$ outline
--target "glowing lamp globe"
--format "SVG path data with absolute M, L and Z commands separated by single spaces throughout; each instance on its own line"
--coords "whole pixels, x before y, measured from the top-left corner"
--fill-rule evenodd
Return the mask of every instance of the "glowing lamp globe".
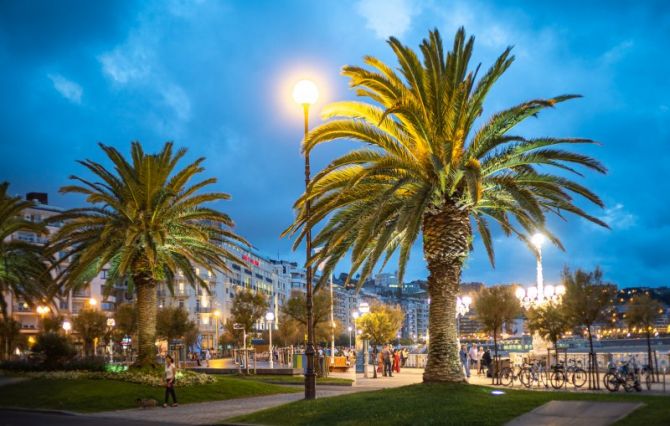
M 545 242 L 546 238 L 543 234 L 539 233 L 535 233 L 531 238 L 531 242 L 537 247 L 541 247 L 544 242 Z
M 69 332 L 71 330 L 72 326 L 72 324 L 68 321 L 64 321 L 62 325 L 63 330 L 67 332 Z
M 551 297 L 555 294 L 555 290 L 553 286 L 551 285 L 546 285 L 544 288 L 544 292 L 545 296 L 550 297 Z
M 293 89 L 292 95 L 295 102 L 302 105 L 312 105 L 317 101 L 318 97 L 318 91 L 317 87 L 313 81 L 309 80 L 301 80 L 296 83 Z
M 524 298 L 526 294 L 525 290 L 521 287 L 518 287 L 516 290 L 516 296 L 518 299 L 522 299 Z
M 463 304 L 467 306 L 470 306 L 472 303 L 472 298 L 469 296 L 464 296 L 462 300 Z
M 560 296 L 564 295 L 566 290 L 565 286 L 561 285 L 558 285 L 555 289 L 555 291 L 556 295 Z
M 528 288 L 528 297 L 532 299 L 534 299 L 536 298 L 538 294 L 538 288 L 533 286 Z
M 273 312 L 267 312 L 265 316 L 266 320 L 268 321 L 272 321 L 276 318 L 275 317 Z

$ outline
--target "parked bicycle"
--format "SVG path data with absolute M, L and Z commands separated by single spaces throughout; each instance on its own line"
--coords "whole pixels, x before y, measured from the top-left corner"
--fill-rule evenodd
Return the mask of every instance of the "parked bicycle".
M 538 387 L 543 386 L 546 388 L 550 387 L 547 381 L 547 376 L 545 367 L 540 363 L 533 363 L 533 364 L 523 367 L 520 376 L 520 382 L 527 388 L 531 388 L 535 382 Z
M 498 374 L 498 379 L 500 384 L 504 386 L 508 386 L 512 385 L 517 380 L 521 382 L 521 374 L 523 370 L 523 366 L 512 366 L 510 367 L 503 367 Z
M 642 387 L 640 381 L 639 369 L 629 360 L 618 367 L 614 364 L 610 363 L 608 370 L 603 379 L 605 387 L 611 392 L 617 392 L 621 386 L 627 392 L 631 392 L 634 390 L 641 391 Z M 651 386 L 649 383 L 649 389 Z

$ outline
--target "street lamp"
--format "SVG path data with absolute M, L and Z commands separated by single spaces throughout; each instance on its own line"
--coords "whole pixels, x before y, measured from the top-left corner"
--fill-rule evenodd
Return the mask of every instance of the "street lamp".
M 108 318 L 106 322 L 110 332 L 109 346 L 110 362 L 111 364 L 113 361 L 113 342 L 111 334 L 113 327 L 115 327 L 115 319 L 113 318 Z
M 269 365 L 272 370 L 274 368 L 273 357 L 272 333 L 273 323 L 275 317 L 274 313 L 270 311 L 266 313 L 265 317 L 266 319 L 269 323 Z
M 215 347 L 217 351 L 217 355 L 218 354 L 219 344 L 219 319 L 221 315 L 220 309 L 219 311 L 218 309 L 213 312 L 213 314 L 215 318 Z
M 71 322 L 66 320 L 62 323 L 62 327 L 66 334 L 67 335 L 71 331 L 72 327 L 72 326 Z
M 313 269 L 308 263 L 311 256 L 311 229 L 309 223 L 311 202 L 309 199 L 305 201 L 305 224 L 306 260 L 305 264 L 306 270 L 306 296 L 307 330 L 307 340 L 305 353 L 307 360 L 307 366 L 305 374 L 305 399 L 310 400 L 316 398 L 316 381 L 314 355 L 315 357 L 314 340 L 313 313 L 313 290 L 312 275 Z M 304 137 L 307 138 L 309 127 L 308 121 L 309 115 L 309 107 L 315 103 L 318 97 L 318 90 L 314 82 L 307 80 L 300 80 L 294 87 L 292 95 L 295 102 L 303 106 L 304 118 Z M 306 191 L 310 182 L 310 162 L 309 153 L 306 149 L 304 170 Z
M 546 238 L 543 233 L 536 233 L 531 237 L 531 241 L 537 250 L 536 265 L 536 282 L 538 294 L 541 299 L 544 295 L 543 281 L 542 258 L 542 253 L 541 248 L 543 243 L 545 242 Z
M 351 348 L 352 342 L 351 334 L 352 330 L 352 327 L 350 326 L 348 326 L 349 338 L 349 348 Z
M 469 296 L 465 296 L 463 297 L 457 297 L 456 306 L 457 331 L 457 336 L 460 342 L 460 319 L 466 314 L 470 311 L 470 306 L 472 302 L 472 298 Z
M 88 301 L 88 302 L 91 307 L 95 307 L 97 304 L 97 300 L 95 298 L 91 297 Z

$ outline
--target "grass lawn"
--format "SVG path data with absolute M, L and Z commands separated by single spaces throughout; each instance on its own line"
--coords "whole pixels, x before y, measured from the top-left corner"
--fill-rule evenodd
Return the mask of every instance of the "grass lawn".
M 81 412 L 92 412 L 136 407 L 136 398 L 153 398 L 162 403 L 164 392 L 163 388 L 112 380 L 58 380 L 34 379 L 15 384 L 0 387 L 0 407 L 12 407 L 42 409 L 54 409 Z M 255 381 L 226 377 L 217 377 L 215 383 L 185 387 L 176 386 L 177 398 L 180 404 L 275 394 L 280 393 L 301 392 L 297 389 Z
M 450 424 L 457 425 L 500 425 L 551 400 L 585 400 L 642 402 L 647 405 L 617 424 L 624 425 L 670 425 L 670 396 L 647 396 L 643 395 L 568 393 L 505 390 L 505 395 L 491 395 L 491 388 L 469 385 L 447 384 L 419 384 L 399 388 L 353 394 L 311 401 L 300 401 L 227 420 L 229 422 L 274 425 L 367 425 L 371 424 L 404 425 Z
M 304 384 L 304 376 L 271 375 L 261 375 L 239 376 L 234 376 L 235 377 L 243 378 L 249 380 L 261 381 L 267 383 L 300 385 Z M 351 386 L 354 381 L 350 379 L 330 377 L 324 378 L 320 377 L 316 379 L 317 384 L 328 385 L 334 385 Z

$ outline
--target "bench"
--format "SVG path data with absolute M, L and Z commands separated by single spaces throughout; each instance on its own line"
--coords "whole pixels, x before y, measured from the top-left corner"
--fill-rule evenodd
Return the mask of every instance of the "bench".
M 351 366 L 346 357 L 341 356 L 339 357 L 335 357 L 334 359 L 334 363 L 330 364 L 329 367 L 329 371 L 334 372 L 332 371 L 343 372 L 347 372 Z

